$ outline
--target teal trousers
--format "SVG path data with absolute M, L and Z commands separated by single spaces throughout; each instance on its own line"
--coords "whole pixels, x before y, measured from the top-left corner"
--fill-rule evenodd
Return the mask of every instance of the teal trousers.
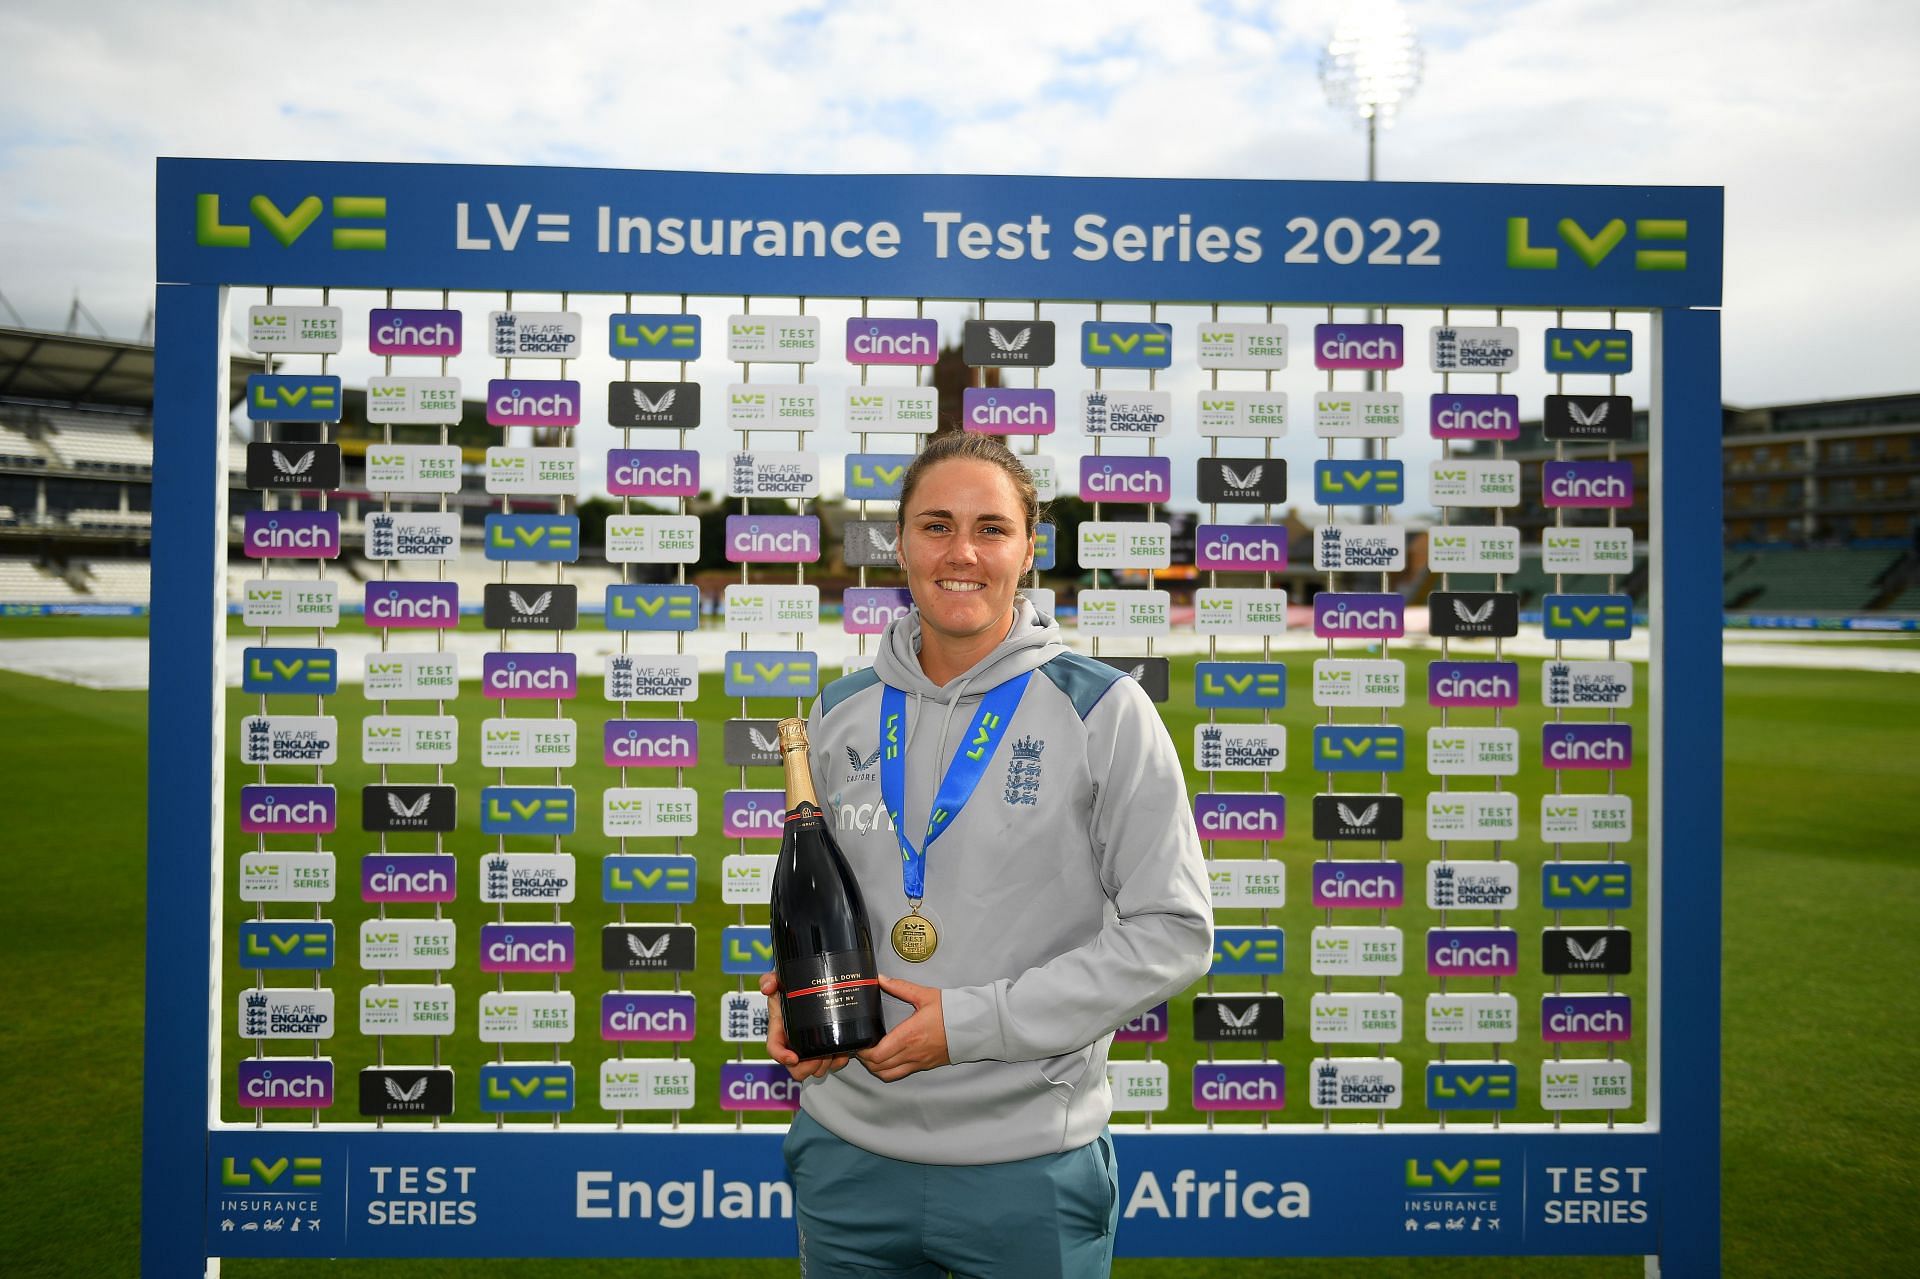
M 906 1162 L 875 1154 L 843 1141 L 802 1111 L 796 1114 L 783 1150 L 794 1188 L 802 1275 L 807 1279 L 936 1279 L 949 1273 L 967 1279 L 1092 1279 L 1109 1275 L 1119 1211 L 1117 1170 L 1108 1133 L 1077 1150 L 996 1164 L 952 1166 Z

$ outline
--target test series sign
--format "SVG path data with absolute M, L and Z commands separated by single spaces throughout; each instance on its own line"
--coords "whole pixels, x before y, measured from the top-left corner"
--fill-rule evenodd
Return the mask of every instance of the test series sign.
M 783 1129 L 755 1127 L 743 1132 L 365 1132 L 239 1129 L 212 1133 L 208 1177 L 208 1250 L 215 1256 L 793 1256 L 797 1247 L 792 1190 L 780 1153 Z M 1641 1133 L 1432 1134 L 1386 1143 L 1333 1144 L 1273 1133 L 1115 1133 L 1120 1219 L 1116 1251 L 1129 1256 L 1185 1255 L 1194 1231 L 1206 1231 L 1212 1256 L 1258 1256 L 1578 1254 L 1658 1250 L 1657 1136 Z
M 159 176 L 159 267 L 162 280 L 411 287 L 867 296 L 991 296 L 1047 300 L 1118 296 L 1265 302 L 1280 297 L 1489 305 L 1718 306 L 1722 197 L 1718 188 L 1597 188 L 1171 180 L 1154 182 L 1005 177 L 760 175 L 206 160 L 162 161 Z

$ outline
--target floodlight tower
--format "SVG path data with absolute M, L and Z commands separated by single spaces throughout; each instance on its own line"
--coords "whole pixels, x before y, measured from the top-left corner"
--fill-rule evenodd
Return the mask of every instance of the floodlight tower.
M 1379 129 L 1391 124 L 1398 106 L 1416 90 L 1421 77 L 1423 55 L 1414 30 L 1398 0 L 1347 0 L 1333 34 L 1321 55 L 1320 76 L 1329 103 L 1337 109 L 1353 111 L 1365 127 L 1367 140 L 1366 181 L 1373 182 L 1377 175 L 1377 144 Z M 1370 391 L 1376 387 L 1376 373 L 1368 370 L 1365 384 Z M 1376 441 L 1366 440 L 1366 457 L 1376 456 Z M 1378 318 L 1374 309 L 1368 308 L 1369 323 Z M 1372 519 L 1370 507 L 1362 518 Z
M 1375 181 L 1378 130 L 1391 124 L 1398 106 L 1417 89 L 1424 58 L 1413 28 L 1398 0 L 1349 0 L 1321 57 L 1320 75 L 1330 106 L 1352 111 L 1365 126 L 1367 138 L 1367 181 Z

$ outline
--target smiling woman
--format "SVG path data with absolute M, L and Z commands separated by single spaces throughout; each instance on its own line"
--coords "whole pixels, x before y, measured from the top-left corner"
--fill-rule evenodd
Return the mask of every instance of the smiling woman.
M 895 548 L 922 622 L 921 665 L 931 679 L 941 683 L 967 669 L 1009 633 L 1016 585 L 1032 564 L 1039 501 L 1031 476 L 1000 440 L 987 436 L 961 432 L 936 441 L 917 457 L 902 480 L 900 534 Z
M 885 1037 L 854 1056 L 799 1060 L 772 1000 L 768 1053 L 805 1083 L 787 1146 L 806 1268 L 812 1272 L 1106 1275 L 1120 1208 L 1104 1069 L 1114 1029 L 1203 974 L 1213 951 L 1208 887 L 1179 762 L 1161 720 L 1140 686 L 1114 669 L 1067 651 L 1055 623 L 1015 593 L 1033 558 L 1038 505 L 1031 477 L 998 438 L 959 433 L 932 442 L 903 476 L 897 551 L 916 607 L 888 625 L 873 667 L 828 686 L 808 724 L 813 782 L 860 888 L 870 934 L 894 942 L 880 957 Z

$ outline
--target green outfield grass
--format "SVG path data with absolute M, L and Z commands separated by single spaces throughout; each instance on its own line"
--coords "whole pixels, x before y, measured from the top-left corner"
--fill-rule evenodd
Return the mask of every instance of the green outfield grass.
M 1920 884 L 1913 860 L 1912 745 L 1920 682 L 1866 674 L 1728 670 L 1725 1243 L 1729 1274 L 1879 1274 L 1916 1247 L 1915 1087 L 1903 1051 L 1920 1004 L 1907 975 L 1920 952 L 1911 922 Z M 17 866 L 33 866 L 32 888 L 0 896 L 0 957 L 11 977 L 0 1075 L 20 1102 L 0 1112 L 0 1151 L 11 1199 L 0 1235 L 13 1274 L 130 1273 L 137 1246 L 146 700 L 0 673 L 0 713 L 10 793 L 42 801 L 17 805 L 10 825 Z M 723 1047 L 708 1016 L 714 993 L 736 982 L 717 973 L 718 928 L 738 914 L 717 900 L 718 860 L 737 845 L 719 838 L 719 794 L 739 778 L 720 764 L 718 721 L 740 712 L 708 676 L 704 700 L 687 708 L 703 725 L 703 763 L 687 780 L 701 791 L 702 900 L 685 912 L 701 928 L 700 1035 L 693 1045 L 704 1097 L 689 1120 L 723 1120 L 711 1093 Z M 583 967 L 564 980 L 579 997 L 584 1034 L 563 1053 L 581 1069 L 580 1120 L 602 1121 L 592 1080 L 602 1050 L 589 1021 L 607 982 L 592 961 L 591 931 L 615 916 L 592 889 L 594 860 L 615 845 L 597 834 L 595 793 L 618 776 L 598 763 L 599 724 L 609 711 L 589 679 L 568 713 L 579 722 L 583 760 L 567 777 L 583 794 L 582 834 L 565 842 L 580 858 L 587 888 L 563 913 L 582 934 Z M 1302 771 L 1313 712 L 1304 683 L 1308 660 L 1295 655 L 1289 712 L 1291 771 L 1278 775 L 1294 830 L 1271 851 L 1288 865 L 1289 905 L 1272 919 L 1288 928 L 1289 1037 L 1273 1053 L 1298 1073 L 1314 1050 L 1305 1033 L 1306 932 L 1320 916 L 1308 906 L 1308 798 L 1320 780 Z M 470 761 L 448 771 L 462 791 L 461 831 L 445 844 L 461 856 L 461 964 L 448 975 L 460 994 L 460 1027 L 445 1056 L 468 1079 L 482 1054 L 471 1027 L 481 979 L 469 954 L 484 912 L 476 901 L 478 788 L 493 776 Z M 359 855 L 374 848 L 353 817 L 354 790 L 376 774 L 355 762 L 328 770 L 342 790 L 343 831 L 325 843 L 342 856 L 343 894 L 327 911 L 342 939 L 336 990 L 357 990 L 356 927 L 371 912 L 350 888 Z M 1535 931 L 1550 917 L 1531 907 L 1508 919 L 1522 935 L 1521 1013 L 1522 1120 L 1536 1119 L 1539 964 Z M 793 1262 L 638 1263 L 530 1262 L 516 1270 L 547 1275 L 793 1275 Z M 225 1274 L 480 1275 L 494 1268 L 481 1262 L 227 1263 Z M 1430 922 L 1419 872 L 1430 855 L 1416 798 L 1398 856 L 1408 864 L 1409 903 L 1393 919 L 1415 939 Z M 1318 1275 L 1487 1274 L 1483 1262 L 1287 1262 L 1289 1269 Z M 1274 1262 L 1121 1261 L 1121 1275 L 1237 1276 L 1271 1273 Z M 1497 1274 L 1637 1275 L 1635 1259 L 1500 1261 Z M 1174 1064 L 1175 1122 L 1194 1118 L 1178 1104 L 1192 1054 L 1183 1000 L 1174 1001 L 1174 1036 L 1155 1055 Z M 1429 985 L 1416 958 L 1391 986 L 1407 1003 L 1410 1059 L 1425 1059 L 1418 1012 Z M 1175 697 L 1163 710 L 1184 756 L 1192 745 L 1191 660 L 1174 662 Z M 343 1079 L 373 1059 L 343 994 L 342 1030 L 327 1047 Z M 1395 790 L 1422 793 L 1419 744 L 1432 715 L 1417 692 L 1393 720 L 1407 727 L 1415 759 Z M 1540 769 L 1523 749 L 1522 832 L 1537 831 Z M 1523 902 L 1535 900 L 1541 847 L 1534 837 L 1509 849 L 1523 865 Z M 477 722 L 494 704 L 463 704 L 463 753 L 477 756 Z M 328 708 L 350 723 L 370 708 L 351 685 Z M 1537 754 L 1539 707 L 1507 715 Z M 389 1061 L 417 1060 L 423 1044 L 389 1040 Z M 229 738 L 256 701 L 234 695 L 229 704 Z M 112 779 L 114 803 L 91 797 L 86 780 Z M 1220 856 L 1259 856 L 1258 844 L 1215 846 Z M 429 780 L 429 769 L 393 768 L 393 781 Z M 1523 689 L 1537 700 L 1537 663 L 1525 662 Z M 229 965 L 226 1001 L 251 975 Z M 395 852 L 430 847 L 430 839 L 392 838 Z M 251 1046 L 232 1035 L 228 1006 L 228 1063 Z M 1411 658 L 1409 687 L 1424 688 L 1424 660 Z M 773 788 L 778 773 L 759 769 L 748 784 Z M 1420 1120 L 1416 1071 L 1412 1105 L 1395 1118 Z M 1258 922 L 1257 913 L 1223 912 L 1223 922 Z M 663 851 L 663 841 L 633 841 L 634 851 Z M 1242 773 L 1224 779 L 1241 790 L 1258 780 Z M 1252 988 L 1251 979 L 1222 979 L 1221 989 Z M 1318 1118 L 1289 1110 L 1277 1124 Z M 233 825 L 228 847 L 250 848 Z M 1641 932 L 1642 909 L 1621 916 Z M 229 918 L 244 910 L 229 887 Z M 1639 974 L 1619 988 L 1641 995 Z M 1620 851 L 1638 862 L 1640 842 Z

